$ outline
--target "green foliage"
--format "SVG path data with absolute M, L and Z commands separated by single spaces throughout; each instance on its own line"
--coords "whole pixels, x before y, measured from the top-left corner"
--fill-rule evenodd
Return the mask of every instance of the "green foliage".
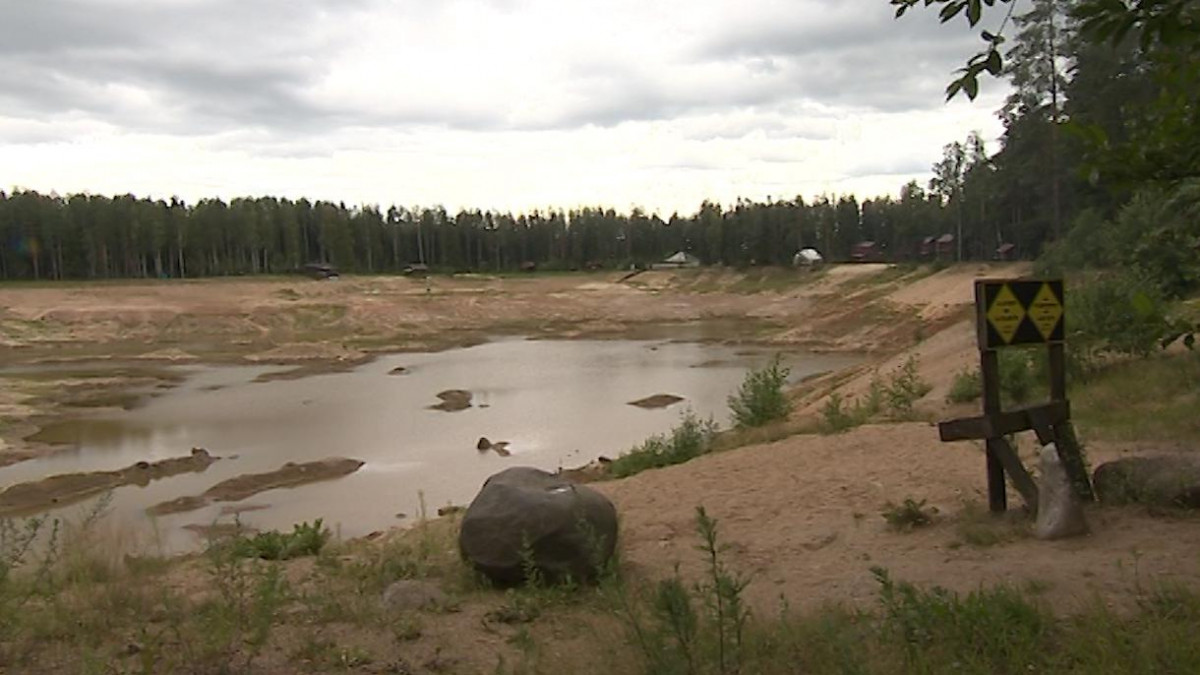
M 894 582 L 885 570 L 873 567 L 872 572 L 881 586 L 880 597 L 884 618 L 884 629 L 903 646 L 909 672 L 927 672 L 954 661 L 963 672 L 1012 672 L 1045 660 L 1046 641 L 1051 635 L 1053 621 L 1045 610 L 1032 604 L 1017 590 L 1004 586 L 971 592 L 965 598 L 936 587 L 927 592 L 905 582 Z
M 911 419 L 915 402 L 930 391 L 931 386 L 918 375 L 919 364 L 914 356 L 910 356 L 887 376 L 886 381 L 876 374 L 872 379 L 864 396 L 848 401 L 841 394 L 834 392 L 827 397 L 822 407 L 822 427 L 826 433 L 838 433 L 863 424 L 885 411 L 891 419 L 902 420 Z
M 1157 286 L 1143 275 L 1132 273 L 1112 273 L 1099 277 L 1071 293 L 1067 318 L 1068 344 L 1077 351 L 1085 364 L 1093 365 L 1096 359 L 1106 354 L 1145 356 L 1159 349 L 1163 340 L 1172 333 L 1174 323 L 1168 318 L 1165 301 Z
M 956 373 L 947 396 L 947 401 L 953 403 L 965 403 L 977 400 L 982 396 L 982 385 L 980 373 L 976 370 L 966 370 Z
M 711 419 L 701 420 L 690 409 L 683 414 L 679 424 L 673 428 L 669 434 L 653 436 L 608 464 L 608 473 L 617 478 L 629 476 L 650 469 L 668 466 L 685 462 L 709 451 L 718 429 L 717 425 Z
M 931 525 L 937 512 L 936 508 L 931 507 L 926 508 L 926 500 L 916 501 L 910 497 L 905 499 L 903 503 L 898 505 L 888 501 L 881 514 L 890 528 L 900 532 L 909 532 L 915 529 Z
M 330 538 L 330 531 L 322 526 L 322 519 L 318 518 L 313 524 L 306 522 L 294 525 L 292 533 L 284 533 L 274 530 L 257 534 L 251 537 L 239 537 L 232 542 L 232 554 L 238 558 L 255 558 L 278 561 L 319 554 Z
M 911 415 L 914 403 L 930 391 L 932 387 L 919 376 L 916 356 L 910 356 L 903 364 L 890 374 L 888 383 L 884 390 L 887 405 L 894 417 L 905 418 Z
M 689 587 L 682 579 L 677 565 L 674 576 L 658 581 L 647 595 L 640 597 L 637 604 L 625 601 L 622 616 L 639 651 L 645 673 L 657 675 L 708 673 L 730 674 L 744 672 L 746 657 L 746 637 L 750 614 L 742 596 L 749 579 L 730 569 L 723 559 L 728 547 L 720 541 L 717 521 L 700 505 L 696 510 L 696 531 L 701 541 L 696 547 L 704 558 L 704 580 Z
M 778 354 L 768 365 L 760 369 L 754 369 L 747 373 L 737 393 L 728 398 L 728 403 L 735 425 L 740 428 L 761 426 L 787 417 L 792 408 L 784 389 L 790 370 L 782 365 Z

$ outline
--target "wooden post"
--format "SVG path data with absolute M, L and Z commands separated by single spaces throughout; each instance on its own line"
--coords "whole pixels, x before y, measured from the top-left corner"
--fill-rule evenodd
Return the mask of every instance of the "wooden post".
M 996 439 L 985 440 L 986 446 L 988 494 L 989 508 L 991 512 L 1004 512 L 1007 508 L 1007 499 L 1004 467 L 999 455 Z M 1000 412 L 1001 407 L 998 356 L 995 350 L 980 350 L 981 365 L 982 395 L 984 416 Z
M 1069 477 L 1077 497 L 1085 501 L 1094 501 L 1094 495 L 1085 460 L 1071 423 L 1069 419 L 1054 425 L 1054 439 L 1059 457 Z M 1048 346 L 1049 352 L 1050 384 L 1050 396 L 1052 401 L 1067 401 L 1065 350 L 1063 343 L 1052 343 Z

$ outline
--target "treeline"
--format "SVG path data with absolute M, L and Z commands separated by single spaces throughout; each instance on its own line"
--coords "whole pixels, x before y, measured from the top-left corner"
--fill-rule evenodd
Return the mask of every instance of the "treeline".
M 637 210 L 625 215 L 606 208 L 537 211 L 521 214 L 466 210 L 451 215 L 444 208 L 354 207 L 322 201 L 263 198 L 185 202 L 85 195 L 59 196 L 26 191 L 0 192 L 0 279 L 36 279 L 205 276 L 286 272 L 310 262 L 327 262 L 350 272 L 392 273 L 417 263 L 448 271 L 503 271 L 534 264 L 542 269 L 576 269 L 650 263 L 678 251 L 690 252 L 704 263 L 739 266 L 789 264 L 797 249 L 812 246 L 833 260 L 847 259 L 858 241 L 875 241 L 878 255 L 889 260 L 915 259 L 928 238 L 951 234 L 954 239 L 939 255 L 990 260 L 1004 244 L 1012 257 L 1037 258 L 1051 241 L 1055 259 L 1130 267 L 1165 269 L 1182 266 L 1196 282 L 1171 282 L 1178 290 L 1200 286 L 1197 260 L 1200 221 L 1188 207 L 1169 206 L 1160 214 L 1146 205 L 1194 204 L 1200 172 L 1200 27 L 1200 8 L 1176 2 L 1182 13 L 1157 35 L 1130 33 L 1117 43 L 1078 31 L 1073 1 L 1032 0 L 1032 9 L 1015 19 L 1004 71 L 1014 90 L 999 113 L 1005 127 L 998 152 L 990 153 L 977 133 L 947 145 L 927 187 L 911 182 L 895 197 L 859 200 L 851 196 L 740 202 L 726 208 L 706 201 L 693 215 L 664 218 Z M 1088 249 L 1087 260 L 1071 254 Z
M 948 222 L 938 198 L 913 185 L 899 201 L 887 198 L 859 202 L 853 197 L 739 203 L 728 210 L 706 201 L 693 216 L 662 218 L 635 210 L 628 215 L 601 208 L 519 214 L 464 210 L 452 215 L 441 208 L 353 208 L 331 202 L 267 198 L 223 200 L 207 199 L 191 206 L 180 201 L 82 195 L 63 197 L 28 191 L 0 195 L 0 276 L 5 279 L 166 278 L 289 272 L 311 262 L 327 262 L 346 272 L 393 273 L 419 263 L 447 271 L 504 271 L 533 263 L 541 269 L 613 268 L 658 261 L 676 251 L 688 251 L 707 264 L 750 265 L 789 265 L 796 250 L 810 245 L 837 257 L 846 257 L 854 243 L 867 239 L 913 253 L 923 236 L 942 233 Z

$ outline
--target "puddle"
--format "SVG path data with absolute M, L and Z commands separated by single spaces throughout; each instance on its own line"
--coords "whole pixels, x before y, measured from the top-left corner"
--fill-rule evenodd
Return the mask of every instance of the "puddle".
M 223 458 L 201 474 L 188 474 L 115 490 L 110 508 L 119 521 L 154 528 L 159 545 L 170 551 L 190 550 L 199 544 L 195 528 L 229 520 L 229 504 L 212 504 L 193 512 L 149 518 L 144 508 L 187 495 L 200 494 L 218 482 L 244 474 L 274 471 L 288 462 L 300 463 L 345 456 L 366 462 L 359 471 L 336 480 L 257 494 L 252 503 L 268 507 L 239 514 L 244 523 L 258 529 L 289 529 L 293 523 L 320 518 L 346 538 L 394 526 L 397 512 L 409 514 L 409 522 L 420 513 L 420 494 L 430 515 L 448 504 L 467 504 L 487 476 L 509 466 L 528 465 L 550 470 L 581 465 L 601 455 L 616 456 L 650 435 L 671 429 L 686 408 L 728 425 L 727 396 L 736 391 L 747 369 L 767 363 L 775 350 L 650 340 L 543 340 L 503 339 L 468 348 L 433 353 L 391 355 L 347 371 L 289 380 L 255 381 L 279 367 L 180 366 L 186 380 L 133 410 L 82 418 L 46 428 L 39 439 L 67 444 L 60 453 L 0 469 L 0 487 L 62 473 L 115 470 L 139 461 L 162 460 L 201 447 Z M 857 360 L 843 355 L 783 354 L 794 382 L 810 374 L 849 366 Z M 448 389 L 470 392 L 470 407 L 451 412 L 431 408 Z M 646 409 L 628 404 L 657 394 L 673 394 L 686 400 L 666 408 Z M 504 443 L 509 456 L 476 450 L 481 437 Z M 86 503 L 65 511 L 87 510 Z M 403 376 L 388 374 L 403 366 Z

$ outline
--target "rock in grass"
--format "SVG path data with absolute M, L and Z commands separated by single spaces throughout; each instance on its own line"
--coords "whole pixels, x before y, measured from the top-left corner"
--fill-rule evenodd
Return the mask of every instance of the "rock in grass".
M 617 522 L 615 507 L 604 495 L 588 487 L 575 484 L 561 476 L 528 467 L 515 467 L 490 476 L 468 508 L 461 525 L 459 544 L 463 556 L 477 570 L 496 583 L 510 585 L 527 581 L 527 573 L 534 570 L 546 581 L 589 580 L 610 560 L 616 544 Z
M 1095 491 L 1101 502 L 1111 504 L 1139 503 L 1155 506 L 1195 509 L 1200 508 L 1200 458 L 1184 455 L 1161 455 L 1144 457 L 1130 457 L 1104 463 L 1095 470 L 1093 480 Z
M 447 605 L 447 598 L 444 592 L 432 583 L 418 580 L 409 579 L 394 582 L 385 589 L 382 598 L 382 603 L 386 609 L 399 612 L 438 608 Z
M 1042 447 L 1040 459 L 1041 478 L 1038 493 L 1038 510 L 1035 528 L 1035 534 L 1039 539 L 1050 540 L 1082 535 L 1089 532 L 1081 504 L 1075 494 L 1069 477 L 1059 457 L 1056 445 L 1052 443 Z

